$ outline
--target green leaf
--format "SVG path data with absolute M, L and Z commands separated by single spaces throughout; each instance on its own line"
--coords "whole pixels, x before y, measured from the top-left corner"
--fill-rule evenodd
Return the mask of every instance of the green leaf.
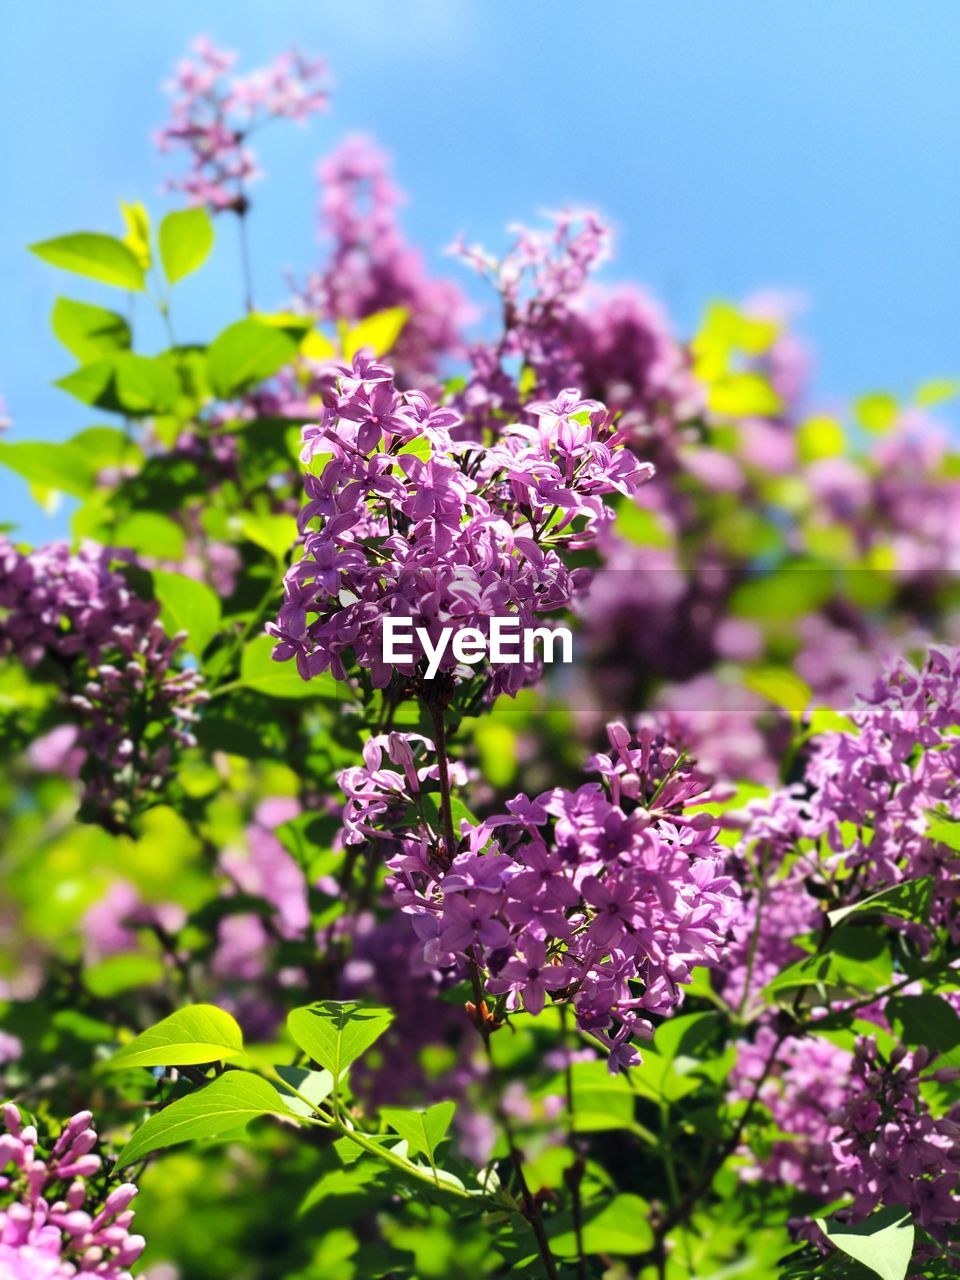
M 58 297 L 53 308 L 51 322 L 54 333 L 64 346 L 83 364 L 116 352 L 129 349 L 131 342 L 130 326 L 124 317 L 110 310 L 65 297 Z
M 87 989 L 95 996 L 101 999 L 110 999 L 123 992 L 151 986 L 163 980 L 166 970 L 160 957 L 138 953 L 120 953 L 108 957 L 102 961 L 84 970 L 83 981 Z
M 0 463 L 23 477 L 31 484 L 81 497 L 87 495 L 94 486 L 94 473 L 87 456 L 76 445 L 69 443 L 28 442 L 12 443 L 0 440 Z
M 746 416 L 769 416 L 781 411 L 783 403 L 766 380 L 757 374 L 747 373 L 729 373 L 708 387 L 708 404 L 711 411 L 719 415 L 738 418 Z
M 209 255 L 214 242 L 213 222 L 204 207 L 197 207 L 169 213 L 161 222 L 158 235 L 160 255 L 167 278 L 172 285 L 200 267 Z
M 924 877 L 885 888 L 855 903 L 829 912 L 830 924 L 835 927 L 853 915 L 871 912 L 922 922 L 928 918 L 933 888 L 932 877 Z
M 246 512 L 241 515 L 240 522 L 244 533 L 248 539 L 268 552 L 279 565 L 284 564 L 298 538 L 297 520 L 293 515 Z
M 104 1068 L 111 1070 L 138 1067 L 197 1065 L 227 1060 L 243 1052 L 243 1042 L 240 1027 L 230 1015 L 212 1005 L 198 1004 L 180 1009 L 139 1035 L 104 1064 Z
M 781 707 L 795 720 L 799 720 L 811 701 L 812 692 L 808 685 L 788 668 L 768 667 L 747 671 L 744 676 L 745 685 L 776 705 Z
M 409 313 L 405 307 L 392 307 L 367 316 L 343 334 L 343 353 L 346 360 L 351 361 L 357 352 L 365 348 L 370 349 L 376 357 L 385 355 L 393 348 L 407 321 Z
M 331 1072 L 335 1081 L 341 1079 L 344 1071 L 358 1058 L 386 1031 L 393 1019 L 393 1013 L 387 1008 L 352 1002 L 322 1001 L 308 1006 L 295 1009 L 288 1015 L 287 1026 L 295 1042 L 314 1061 Z
M 960 851 L 960 822 L 946 821 L 941 821 L 933 824 L 926 832 L 927 838 L 935 842 L 943 844 L 956 851 Z
M 429 1107 L 424 1111 L 385 1107 L 381 1107 L 380 1114 L 387 1125 L 406 1140 L 411 1154 L 424 1153 L 433 1161 L 436 1148 L 446 1135 L 455 1113 L 455 1102 L 445 1101 Z
M 855 1225 L 840 1223 L 834 1218 L 816 1219 L 817 1224 L 835 1247 L 862 1264 L 884 1280 L 905 1280 L 909 1269 L 914 1243 L 914 1226 L 907 1211 L 898 1207 L 885 1207 L 872 1214 L 865 1222 Z
M 84 403 L 135 416 L 169 412 L 175 407 L 179 392 L 177 378 L 168 364 L 159 358 L 145 357 L 127 351 L 86 364 L 54 383 Z
M 583 1133 L 632 1128 L 635 1122 L 635 1096 L 623 1075 L 612 1076 L 604 1063 L 591 1061 L 572 1063 L 571 1074 L 574 1130 Z M 557 1092 L 551 1084 L 551 1092 Z
M 802 423 L 797 432 L 797 444 L 801 460 L 808 463 L 843 454 L 846 446 L 844 431 L 839 421 L 829 416 L 816 416 Z
M 290 1114 L 277 1090 L 259 1076 L 240 1071 L 228 1071 L 197 1092 L 180 1099 L 151 1117 L 135 1133 L 118 1158 L 117 1167 L 121 1168 L 137 1162 L 150 1152 L 191 1140 L 211 1138 L 242 1129 L 253 1119 L 268 1114 L 282 1116 Z
M 947 1053 L 960 1045 L 960 1017 L 951 1005 L 940 996 L 930 993 L 916 995 L 892 997 L 887 1004 L 885 1011 L 894 1032 L 906 1046 L 926 1046 L 934 1053 Z
M 826 733 L 838 732 L 859 735 L 859 728 L 853 720 L 831 708 L 819 706 L 812 709 L 807 720 L 807 732 L 810 737 Z
M 645 1252 L 653 1244 L 653 1233 L 649 1224 L 650 1206 L 648 1202 L 635 1194 L 621 1193 L 605 1205 L 588 1207 L 583 1214 L 582 1232 L 584 1254 L 628 1256 Z M 579 1251 L 576 1234 L 567 1217 L 563 1216 L 551 1221 L 547 1231 L 553 1253 L 564 1258 L 576 1257 Z
M 673 545 L 674 540 L 669 529 L 659 514 L 638 505 L 634 502 L 627 500 L 618 503 L 614 532 L 629 542 L 639 546 L 661 548 L 668 548 Z
M 960 380 L 948 378 L 937 378 L 924 383 L 918 388 L 915 397 L 917 404 L 922 407 L 929 407 L 960 396 Z
M 29 246 L 31 252 L 52 265 L 114 286 L 142 292 L 144 286 L 144 272 L 135 255 L 127 245 L 115 237 L 106 234 L 81 232 L 44 241 Z
M 273 375 L 294 357 L 298 345 L 284 330 L 250 318 L 232 324 L 215 339 L 207 352 L 208 374 L 212 388 L 218 397 L 227 398 Z
M 855 414 L 858 421 L 865 429 L 873 433 L 885 433 L 894 425 L 898 412 L 897 399 L 888 393 L 875 392 L 859 398 L 855 404 Z
M 182 558 L 185 548 L 185 535 L 183 529 L 169 518 L 153 512 L 143 511 L 129 516 L 116 527 L 112 541 L 115 546 L 127 548 L 163 560 L 178 560 Z
M 152 264 L 151 241 L 151 224 L 149 215 L 144 205 L 140 202 L 128 202 L 120 201 L 121 214 L 127 233 L 123 241 L 145 272 Z
M 188 634 L 187 649 L 199 658 L 217 632 L 221 616 L 220 601 L 213 591 L 204 583 L 177 573 L 155 570 L 152 573 L 156 598 L 161 604 L 160 620 L 169 635 L 183 630 Z
M 83 452 L 93 471 L 97 473 L 106 468 L 125 466 L 139 468 L 143 461 L 143 452 L 140 446 L 117 428 L 105 426 L 97 426 L 84 429 L 72 437 L 69 442 L 73 447 Z
M 330 672 L 306 680 L 301 678 L 293 661 L 282 662 L 274 661 L 272 657 L 275 641 L 269 636 L 257 636 L 245 646 L 241 659 L 241 669 L 238 684 L 269 697 L 289 699 L 306 699 L 338 701 L 337 684 Z
M 654 1047 L 661 1056 L 668 1060 L 679 1057 L 703 1057 L 711 1047 L 717 1044 L 721 1027 L 720 1014 L 711 1011 L 675 1016 L 668 1019 L 657 1028 L 654 1037 Z
M 313 1115 L 315 1110 L 333 1091 L 333 1077 L 328 1070 L 313 1071 L 298 1067 L 288 1066 L 277 1066 L 275 1071 L 290 1089 L 295 1089 L 297 1094 L 280 1089 L 288 1109 L 300 1115 Z

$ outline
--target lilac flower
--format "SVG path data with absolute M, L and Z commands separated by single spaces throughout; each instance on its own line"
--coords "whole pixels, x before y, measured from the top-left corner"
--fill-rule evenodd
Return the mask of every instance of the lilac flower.
M 129 1269 L 145 1248 L 144 1238 L 129 1231 L 135 1213 L 129 1208 L 138 1191 L 134 1184 L 121 1184 L 93 1204 L 88 1181 L 100 1171 L 102 1159 L 93 1152 L 98 1139 L 90 1111 L 79 1112 L 67 1123 L 47 1155 L 42 1154 L 36 1126 L 25 1123 L 19 1109 L 9 1102 L 3 1109 L 4 1132 L 0 1136 L 0 1274 L 16 1280 L 63 1280 L 76 1275 L 95 1274 L 109 1280 L 131 1280 Z
M 0 1067 L 8 1065 L 21 1057 L 23 1049 L 22 1043 L 17 1037 L 5 1032 L 0 1031 Z
M 525 397 L 507 368 L 518 362 L 534 385 L 534 399 L 554 397 L 573 380 L 617 413 L 626 438 L 649 454 L 674 453 L 677 424 L 696 416 L 703 408 L 703 395 L 691 376 L 689 358 L 673 337 L 665 317 L 646 295 L 634 288 L 605 292 L 590 286 L 591 276 L 610 254 L 610 233 L 595 212 L 554 214 L 551 228 L 541 231 L 518 226 L 516 240 L 501 261 L 459 240 L 453 251 L 497 289 L 505 325 L 499 340 L 475 344 L 469 352 L 473 374 L 458 402 L 474 431 L 517 417 Z
M 781 1132 L 792 1135 L 792 1140 L 775 1142 L 772 1152 L 747 1170 L 747 1176 L 786 1183 L 826 1199 L 849 1198 L 851 1220 L 861 1221 L 882 1204 L 902 1204 L 934 1237 L 943 1240 L 960 1217 L 960 1149 L 954 1112 L 935 1116 L 921 1089 L 922 1080 L 937 1080 L 938 1072 L 924 1047 L 911 1052 L 899 1046 L 884 1056 L 873 1037 L 860 1037 L 852 1054 L 814 1036 L 788 1039 L 777 1053 L 777 1065 L 759 1094 Z M 734 1090 L 743 1097 L 769 1057 L 774 1032 L 762 1027 L 755 1044 L 741 1046 Z
M 496 976 L 488 981 L 488 990 L 494 993 L 509 992 L 510 998 L 507 1003 L 508 1008 L 522 1007 L 534 1017 L 542 1011 L 547 995 L 561 990 L 576 980 L 577 972 L 574 966 L 562 962 L 548 962 L 546 942 L 531 934 L 524 934 L 522 941 L 522 955 L 515 955 L 510 958 Z
M 449 956 L 471 952 L 474 948 L 495 951 L 509 944 L 509 933 L 504 923 L 494 916 L 500 904 L 495 896 L 488 894 L 462 894 L 458 892 L 445 897 L 442 913 L 440 917 L 440 931 L 438 941 L 438 953 Z
M 400 336 L 390 352 L 401 385 L 412 386 L 434 375 L 442 358 L 457 354 L 461 345 L 460 331 L 471 313 L 464 297 L 452 283 L 428 277 L 420 253 L 407 243 L 399 226 L 397 211 L 403 200 L 390 175 L 388 158 L 367 137 L 355 136 L 347 139 L 317 167 L 321 186 L 320 225 L 328 255 L 322 267 L 310 274 L 298 293 L 299 303 L 322 320 L 355 322 L 382 311 L 401 307 L 407 314 Z
M 406 686 L 423 683 L 425 647 L 412 628 L 424 629 L 435 647 L 445 626 L 472 627 L 487 639 L 492 617 L 512 616 L 528 629 L 539 614 L 567 607 L 585 584 L 584 571 L 568 569 L 563 553 L 593 545 L 614 514 L 603 500 L 612 493 L 635 490 L 651 473 L 626 451 L 601 406 L 569 420 L 548 414 L 539 426 L 517 426 L 491 448 L 453 443 L 450 434 L 460 420 L 451 410 L 435 409 L 421 392 L 398 392 L 389 371 L 361 353 L 330 389 L 321 422 L 304 430 L 304 462 L 322 451 L 328 457 L 319 473 L 304 476 L 307 499 L 300 516 L 305 552 L 286 575 L 284 605 L 268 631 L 277 638 L 276 659 L 295 658 L 303 679 L 328 670 L 341 680 L 359 668 L 369 671 L 373 687 L 385 687 L 397 672 Z M 489 693 L 514 692 L 539 675 L 539 660 L 481 669 Z M 389 665 L 383 658 L 383 623 L 387 617 L 411 618 L 411 657 Z M 474 668 L 462 666 L 450 648 L 441 657 L 439 678 L 453 685 L 478 674 Z
M 712 822 L 683 814 L 684 802 L 707 794 L 704 782 L 693 775 L 685 782 L 678 754 L 654 747 L 649 733 L 635 740 L 623 725 L 612 725 L 610 754 L 598 758 L 601 773 L 620 798 L 616 804 L 596 782 L 571 793 L 559 788 L 533 799 L 519 796 L 506 812 L 475 827 L 463 821 L 452 858 L 441 833 L 409 814 L 411 801 L 437 779 L 419 768 L 415 786 L 408 776 L 382 769 L 383 739 L 375 739 L 364 769 L 346 770 L 340 781 L 346 795 L 344 839 L 379 846 L 391 874 L 387 884 L 399 909 L 411 919 L 426 963 L 464 976 L 469 965 L 479 966 L 489 994 L 506 996 L 505 1008 L 540 1012 L 548 994 L 571 1001 L 579 1025 L 609 1051 L 612 1070 L 636 1060 L 631 1038 L 652 1031 L 648 1015 L 664 1015 L 678 1005 L 694 964 L 717 965 L 739 897 L 733 880 L 724 874 Z M 364 797 L 363 824 L 355 806 Z M 663 773 L 653 782 L 658 760 Z M 395 745 L 394 757 L 406 755 Z
M 928 837 L 929 813 L 955 814 L 960 796 L 960 744 L 954 728 L 960 718 L 960 649 L 932 647 L 918 669 L 903 660 L 877 681 L 870 696 L 859 701 L 852 714 L 859 731 L 826 734 L 815 747 L 806 775 L 815 790 L 811 805 L 811 834 L 825 834 L 835 861 L 850 869 L 860 868 L 861 883 L 866 892 L 905 880 L 932 876 L 934 883 L 931 923 L 948 927 L 954 940 L 960 936 L 957 881 L 958 854 Z
M 157 133 L 157 145 L 162 152 L 185 151 L 191 163 L 186 173 L 168 179 L 168 189 L 184 192 L 191 204 L 205 205 L 214 212 L 230 209 L 242 214 L 247 208 L 246 187 L 259 176 L 255 156 L 245 144 L 247 137 L 268 120 L 286 118 L 303 123 L 310 115 L 327 108 L 329 97 L 325 62 L 309 60 L 295 50 L 279 56 L 271 65 L 243 77 L 229 75 L 236 55 L 217 48 L 204 36 L 193 43 L 192 56 L 181 61 L 168 88 L 173 98 L 170 121 Z
M 48 670 L 63 683 L 80 731 L 75 746 L 84 752 L 84 809 L 107 825 L 121 825 L 162 786 L 180 748 L 195 743 L 190 728 L 205 697 L 198 673 L 175 666 L 182 635 L 168 637 L 158 619 L 158 605 L 141 600 L 112 566 L 115 555 L 111 550 L 88 543 L 75 552 L 61 542 L 24 553 L 0 537 L 0 655 L 16 653 L 29 669 L 47 661 Z M 140 722 L 149 727 L 149 735 L 130 736 L 130 724 Z

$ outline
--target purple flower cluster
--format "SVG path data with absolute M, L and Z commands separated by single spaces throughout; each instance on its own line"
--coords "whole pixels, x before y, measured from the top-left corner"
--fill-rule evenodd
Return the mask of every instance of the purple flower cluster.
M 537 425 L 514 425 L 491 448 L 450 439 L 461 419 L 452 410 L 434 408 L 423 392 L 397 390 L 391 370 L 361 353 L 328 390 L 321 422 L 304 428 L 303 462 L 323 458 L 318 473 L 304 476 L 308 501 L 299 515 L 305 554 L 286 574 L 284 603 L 270 631 L 278 640 L 276 659 L 296 658 L 303 679 L 330 669 L 339 680 L 348 677 L 352 661 L 370 672 L 373 687 L 386 687 L 395 668 L 383 658 L 383 619 L 406 617 L 437 646 L 443 627 L 472 628 L 487 642 L 492 618 L 510 616 L 530 628 L 539 614 L 566 608 L 587 579 L 584 571 L 569 569 L 562 553 L 590 546 L 614 515 L 603 499 L 614 493 L 631 494 L 652 472 L 624 448 L 603 406 L 567 389 L 553 401 L 529 406 Z M 497 665 L 490 674 L 490 692 L 513 692 L 538 676 L 539 661 Z M 425 646 L 414 636 L 413 658 L 395 665 L 409 682 L 422 677 Z M 451 683 L 473 674 L 448 648 L 440 662 L 440 676 Z
M 874 1037 L 859 1037 L 853 1054 L 815 1036 L 789 1038 L 776 1049 L 776 1065 L 761 1086 L 759 1095 L 779 1131 L 791 1137 L 775 1141 L 769 1153 L 747 1169 L 745 1176 L 784 1183 L 825 1199 L 850 1198 L 849 1215 L 860 1222 L 880 1205 L 897 1204 L 909 1209 L 915 1221 L 937 1237 L 960 1219 L 960 1107 L 955 1106 L 941 1116 L 934 1116 L 921 1088 L 924 1082 L 956 1080 L 956 1069 L 931 1069 L 930 1053 L 922 1047 L 910 1052 L 899 1045 L 883 1056 Z M 773 1030 L 764 1026 L 753 1043 L 740 1045 L 733 1096 L 748 1097 L 765 1069 L 776 1042 Z
M 326 63 L 308 59 L 294 50 L 279 56 L 273 63 L 246 76 L 229 76 L 237 55 L 215 47 L 208 38 L 199 37 L 192 46 L 192 56 L 181 61 L 168 88 L 173 97 L 170 121 L 156 135 L 160 151 L 185 151 L 190 162 L 187 172 L 167 180 L 168 189 L 184 192 L 191 204 L 207 206 L 213 212 L 232 209 L 242 214 L 247 208 L 246 186 L 259 176 L 255 156 L 245 143 L 251 132 L 269 120 L 283 118 L 303 122 L 312 114 L 325 109 L 329 100 Z
M 29 669 L 45 662 L 54 679 L 64 679 L 80 732 L 75 745 L 86 753 L 84 803 L 104 821 L 123 819 L 118 806 L 133 807 L 164 783 L 178 748 L 194 744 L 190 728 L 204 695 L 197 672 L 177 669 L 175 662 L 182 636 L 168 637 L 158 620 L 158 607 L 137 597 L 121 573 L 112 568 L 113 552 L 92 543 L 74 552 L 62 542 L 23 553 L 5 539 L 0 539 L 0 657 L 14 652 Z
M 914 410 L 901 413 L 889 433 L 875 442 L 861 463 L 846 456 L 826 457 L 809 466 L 810 522 L 827 527 L 842 522 L 854 539 L 857 550 L 869 563 L 873 557 L 891 570 L 896 585 L 929 588 L 950 578 L 960 561 L 960 480 L 950 469 L 949 436 L 924 411 Z
M 519 362 L 536 396 L 552 396 L 572 380 L 621 415 L 621 427 L 631 442 L 649 453 L 652 441 L 667 443 L 678 425 L 702 411 L 702 396 L 690 372 L 688 356 L 674 338 L 661 308 L 636 287 L 605 291 L 589 288 L 591 276 L 610 255 L 610 231 L 594 212 L 554 214 L 550 228 L 539 231 L 520 226 L 510 251 L 499 261 L 479 248 L 458 242 L 453 250 L 498 290 L 502 310 L 503 334 L 494 342 L 476 344 L 470 351 L 472 375 L 460 400 L 466 419 L 479 428 L 515 418 L 526 396 L 507 371 Z
M 876 682 L 873 692 L 859 702 L 852 714 L 859 731 L 824 734 L 815 748 L 805 776 L 815 790 L 811 805 L 811 834 L 825 834 L 830 850 L 856 877 L 859 888 L 868 891 L 929 875 L 935 880 L 931 922 L 949 927 L 953 939 L 960 938 L 958 854 L 928 836 L 932 813 L 956 816 L 960 799 L 960 740 L 955 729 L 960 720 L 960 649 L 932 647 L 918 669 L 904 659 Z
M 470 315 L 464 297 L 454 284 L 427 276 L 421 254 L 405 241 L 396 212 L 404 198 L 391 178 L 389 158 L 369 139 L 361 135 L 348 138 L 317 167 L 321 185 L 320 226 L 329 256 L 321 269 L 309 275 L 299 296 L 309 310 L 325 320 L 355 322 L 380 311 L 400 307 L 409 313 L 401 333 L 390 354 L 391 362 L 405 385 L 415 385 L 436 372 L 440 359 L 455 354 L 461 346 L 460 329 Z
M 795 789 L 781 789 L 764 800 L 752 802 L 741 815 L 725 815 L 727 827 L 742 826 L 742 835 L 728 858 L 727 868 L 741 885 L 741 899 L 719 985 L 723 998 L 745 1018 L 756 1012 L 754 1005 L 764 987 L 782 970 L 805 954 L 795 939 L 816 931 L 823 919 L 821 903 L 807 891 L 806 879 L 820 871 L 814 855 L 797 855 L 799 843 L 807 831 L 808 814 L 805 803 Z
M 935 1119 L 920 1091 L 923 1080 L 957 1079 L 956 1069 L 928 1070 L 931 1054 L 923 1047 L 910 1052 L 898 1045 L 885 1060 L 872 1039 L 860 1038 L 854 1051 L 848 1098 L 834 1116 L 836 1128 L 831 1144 L 837 1175 L 853 1195 L 852 1214 L 858 1218 L 868 1215 L 878 1204 L 902 1204 L 909 1208 L 916 1222 L 934 1232 L 960 1220 L 960 1107 L 954 1107 L 947 1115 Z
M 741 1172 L 746 1181 L 762 1180 L 791 1186 L 826 1201 L 843 1194 L 845 1186 L 833 1157 L 831 1142 L 836 1130 L 833 1117 L 841 1111 L 849 1097 L 852 1057 L 849 1052 L 818 1036 L 788 1037 L 779 1044 L 772 1026 L 760 1025 L 753 1040 L 740 1042 L 731 1081 L 731 1098 L 744 1101 L 752 1095 L 758 1081 L 763 1079 L 758 1096 L 777 1130 L 786 1137 L 776 1140 L 763 1155 L 752 1158 Z M 769 1071 L 768 1067 L 772 1055 L 776 1063 Z
M 102 1277 L 106 1280 L 130 1280 L 130 1268 L 146 1247 L 143 1237 L 129 1232 L 134 1214 L 129 1207 L 138 1190 L 130 1182 L 113 1188 L 98 1210 L 91 1205 L 87 1180 L 99 1172 L 102 1161 L 94 1152 L 98 1137 L 90 1111 L 82 1111 L 69 1120 L 46 1157 L 41 1154 L 36 1126 L 25 1123 L 18 1108 L 8 1102 L 2 1112 L 4 1131 L 0 1132 L 0 1274 L 7 1280 L 66 1280 L 77 1275 Z
M 413 747 L 431 752 L 431 743 L 395 735 L 371 743 L 365 768 L 346 771 L 340 782 L 348 797 L 344 826 L 348 842 L 373 838 L 385 841 L 393 900 L 411 918 L 427 963 L 442 970 L 480 971 L 487 993 L 505 997 L 504 1009 L 540 1013 L 548 996 L 572 1003 L 579 1026 L 608 1050 L 611 1071 L 638 1061 L 632 1038 L 652 1032 L 649 1015 L 667 1015 L 683 998 L 680 988 L 696 965 L 718 963 L 736 906 L 737 887 L 722 871 L 722 858 L 709 817 L 685 818 L 684 806 L 707 795 L 703 776 L 683 768 L 677 751 L 649 728 L 633 739 L 623 725 L 610 726 L 611 752 L 594 757 L 590 765 L 603 778 L 570 792 L 558 787 L 532 800 L 521 795 L 507 805 L 508 812 L 474 827 L 463 821 L 455 851 L 448 850 L 439 825 L 428 821 L 426 783 L 435 770 L 418 764 Z M 381 769 L 384 749 L 397 768 Z

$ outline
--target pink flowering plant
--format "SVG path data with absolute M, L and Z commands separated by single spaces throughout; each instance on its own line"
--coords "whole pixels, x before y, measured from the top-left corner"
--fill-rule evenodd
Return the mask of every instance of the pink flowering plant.
M 15 405 L 3 409 L 0 466 L 48 508 L 64 494 L 72 508 L 59 540 L 31 547 L 13 526 L 0 533 L 0 1095 L 0 1280 L 543 1277 L 547 1280 L 938 1279 L 960 1268 L 960 599 L 956 584 L 960 459 L 936 413 L 955 385 L 931 382 L 908 404 L 874 391 L 842 413 L 810 404 L 810 353 L 795 329 L 796 300 L 769 292 L 709 307 L 697 331 L 681 337 L 663 307 L 632 282 L 608 283 L 614 241 L 598 213 L 568 210 L 514 231 L 500 256 L 458 239 L 444 279 L 406 238 L 388 156 L 371 139 L 351 134 L 318 163 L 320 252 L 313 268 L 256 295 L 246 236 L 260 127 L 310 121 L 332 104 L 325 64 L 296 51 L 243 75 L 231 55 L 202 39 L 175 71 L 159 149 L 170 158 L 166 212 L 124 204 L 120 234 L 76 231 L 31 246 L 43 263 L 86 280 L 91 294 L 57 299 L 52 330 L 74 364 L 57 383 L 96 423 L 60 443 L 22 438 Z M 239 246 L 235 321 L 204 337 L 182 299 L 180 281 Z M 522 634 L 568 629 L 575 661 L 495 648 L 500 623 Z M 148 354 L 148 310 L 165 346 Z M 242 235 L 219 235 L 231 213 Z

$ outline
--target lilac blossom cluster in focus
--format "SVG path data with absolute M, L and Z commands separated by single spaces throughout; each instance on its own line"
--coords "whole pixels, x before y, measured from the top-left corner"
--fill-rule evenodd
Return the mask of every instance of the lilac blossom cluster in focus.
M 508 813 L 474 826 L 462 823 L 456 852 L 448 851 L 441 834 L 421 819 L 424 785 L 435 769 L 419 765 L 413 749 L 431 754 L 433 743 L 395 733 L 367 743 L 365 767 L 348 770 L 340 778 L 348 800 L 344 817 L 347 844 L 371 840 L 384 846 L 394 901 L 410 918 L 430 966 L 466 972 L 472 964 L 483 972 L 486 992 L 505 997 L 505 1011 L 541 1012 L 548 995 L 572 1003 L 579 1026 L 608 1050 L 611 1071 L 639 1061 L 632 1039 L 653 1033 L 648 1015 L 665 1015 L 677 1005 L 694 966 L 719 963 L 729 922 L 736 911 L 737 888 L 724 872 L 710 817 L 686 817 L 684 807 L 708 795 L 702 774 L 682 767 L 677 751 L 649 729 L 634 740 L 622 724 L 610 727 L 611 750 L 590 763 L 603 779 L 570 792 L 558 787 L 532 800 L 520 795 L 508 804 Z
M 603 500 L 614 493 L 632 494 L 652 471 L 625 448 L 604 407 L 567 388 L 552 402 L 527 407 L 537 425 L 514 425 L 490 448 L 450 438 L 461 420 L 453 410 L 434 408 L 423 392 L 398 392 L 390 369 L 361 353 L 328 389 L 322 421 L 303 430 L 303 462 L 323 459 L 319 474 L 307 473 L 304 480 L 308 501 L 299 515 L 305 554 L 286 574 L 284 604 L 269 631 L 277 637 L 276 659 L 296 658 L 303 679 L 330 670 L 338 680 L 348 677 L 351 652 L 358 666 L 369 670 L 374 687 L 386 687 L 394 670 L 383 658 L 383 624 L 385 617 L 408 617 L 436 643 L 444 626 L 476 628 L 486 638 L 491 617 L 516 616 L 528 628 L 539 614 L 567 607 L 586 578 L 583 571 L 569 569 L 561 552 L 590 546 L 614 514 Z M 539 674 L 539 661 L 501 666 L 492 673 L 490 690 L 514 692 Z M 423 654 L 415 649 L 414 659 L 396 667 L 412 681 Z M 441 674 L 456 680 L 456 657 L 444 654 Z

